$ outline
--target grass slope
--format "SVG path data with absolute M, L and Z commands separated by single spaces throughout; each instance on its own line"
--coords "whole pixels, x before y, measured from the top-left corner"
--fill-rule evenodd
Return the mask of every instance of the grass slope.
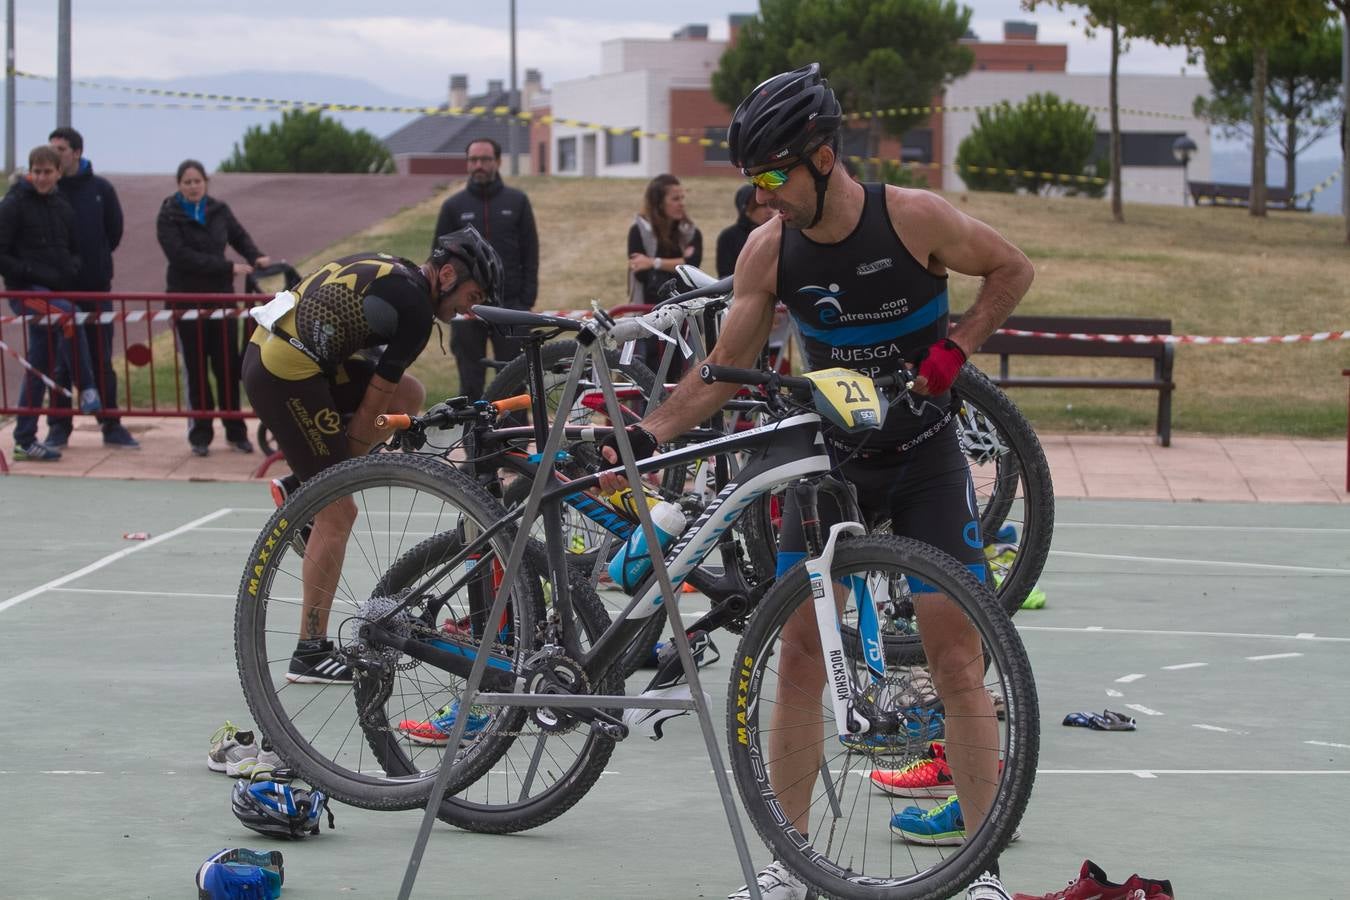
M 1038 271 L 1034 286 L 1019 308 L 1022 313 L 1170 317 L 1177 334 L 1278 335 L 1350 328 L 1350 260 L 1339 219 L 1280 212 L 1258 221 L 1242 210 L 1126 205 L 1126 224 L 1113 224 L 1107 204 L 1091 200 L 971 193 L 946 195 L 959 209 L 994 226 L 1027 253 Z M 1326 343 L 1270 346 L 1179 346 L 1176 354 L 1174 424 L 1176 431 L 1333 437 L 1346 433 L 1346 387 L 1340 371 L 1350 365 L 1350 343 Z M 541 245 L 540 308 L 585 308 L 593 298 L 610 307 L 626 300 L 625 240 L 645 182 L 637 180 L 521 177 L 510 182 L 529 193 L 539 225 Z M 1156 398 L 1151 392 L 1021 390 L 1012 394 L 1039 429 L 1151 432 Z M 421 260 L 429 245 L 439 198 L 409 209 L 304 261 L 305 268 L 343 253 L 379 249 Z M 687 178 L 689 212 L 704 232 L 705 269 L 713 270 L 716 234 L 733 220 L 732 195 L 739 181 L 719 178 Z M 1147 372 L 1147 361 L 1022 358 L 1013 361 L 1013 371 L 1025 374 Z M 431 346 L 412 370 L 429 385 L 429 400 L 454 394 L 454 361 Z M 964 310 L 976 296 L 980 279 L 952 276 L 952 309 Z M 996 368 L 996 357 L 976 357 L 982 368 Z

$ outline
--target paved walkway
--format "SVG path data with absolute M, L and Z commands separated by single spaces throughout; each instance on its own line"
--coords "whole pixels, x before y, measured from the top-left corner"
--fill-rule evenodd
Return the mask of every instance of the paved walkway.
M 1345 489 L 1347 449 L 1344 441 L 1174 435 L 1171 448 L 1158 447 L 1150 437 L 1066 434 L 1040 435 L 1050 463 L 1057 496 L 1067 498 L 1282 502 L 1350 504 L 1350 496 Z M 185 419 L 124 418 L 124 423 L 143 445 L 140 451 L 104 449 L 96 424 L 80 419 L 61 461 L 50 463 L 12 463 L 11 423 L 0 427 L 0 445 L 12 474 L 46 476 L 57 475 L 107 478 L 236 481 L 248 481 L 264 461 L 260 453 L 242 454 L 225 447 L 217 423 L 217 439 L 208 458 L 193 457 L 187 444 Z M 284 462 L 276 462 L 268 475 L 287 472 Z

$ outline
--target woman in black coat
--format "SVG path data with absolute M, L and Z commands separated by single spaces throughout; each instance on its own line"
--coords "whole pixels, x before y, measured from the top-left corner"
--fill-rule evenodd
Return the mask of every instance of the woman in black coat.
M 186 159 L 177 170 L 178 191 L 163 201 L 157 220 L 157 237 L 168 261 L 166 290 L 171 293 L 234 293 L 234 278 L 270 264 L 270 259 L 262 254 L 226 204 L 207 195 L 207 178 L 202 163 Z M 232 316 L 219 319 L 206 318 L 215 308 L 235 308 L 232 302 L 205 301 L 198 308 L 199 315 L 192 315 L 189 307 L 175 306 L 184 315 L 175 322 L 186 372 L 188 403 L 192 410 L 238 411 L 240 396 L 240 371 L 242 356 L 240 319 Z M 211 416 L 190 419 L 188 438 L 194 455 L 207 456 L 214 433 Z M 248 453 L 253 451 L 243 419 L 223 419 L 226 442 L 237 451 Z M 231 262 L 225 255 L 226 246 L 233 247 L 248 263 Z M 215 379 L 213 392 L 207 370 Z

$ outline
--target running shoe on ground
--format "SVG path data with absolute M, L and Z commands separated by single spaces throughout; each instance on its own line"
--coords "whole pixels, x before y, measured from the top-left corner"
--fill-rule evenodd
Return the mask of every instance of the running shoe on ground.
M 967 836 L 958 798 L 952 794 L 945 802 L 930 810 L 925 810 L 916 806 L 910 806 L 893 816 L 890 823 L 891 832 L 910 843 L 939 846 L 951 846 L 963 844 Z M 1015 841 L 1020 838 L 1020 830 L 1015 830 L 1010 840 Z
M 774 861 L 759 872 L 756 881 L 762 900 L 805 900 L 807 893 L 806 885 L 781 862 Z M 747 885 L 728 895 L 728 900 L 749 900 L 751 894 Z
M 351 684 L 353 680 L 352 670 L 338 657 L 331 641 L 325 640 L 300 640 L 291 661 L 286 679 L 292 683 L 317 684 Z
M 858 753 L 874 753 L 903 752 L 917 743 L 936 741 L 944 738 L 945 730 L 942 712 L 925 707 L 913 707 L 903 711 L 905 731 L 891 734 L 839 735 L 839 741 L 845 747 Z
M 227 769 L 227 773 L 238 777 L 256 780 L 261 777 L 271 777 L 275 771 L 282 768 L 284 764 L 269 740 L 264 736 L 260 741 L 254 758 L 241 760 L 234 768 L 234 772 Z
M 16 462 L 27 461 L 58 461 L 61 457 L 61 452 L 38 441 L 34 441 L 25 446 L 16 445 L 13 454 L 13 458 Z
M 968 887 L 966 894 L 967 900 L 1013 900 L 999 878 L 991 873 L 986 872 L 976 878 Z
M 115 424 L 103 430 L 103 443 L 105 447 L 129 449 L 140 449 L 140 444 L 122 424 Z
M 459 708 L 459 701 L 455 700 L 440 710 L 428 720 L 422 721 L 407 719 L 400 722 L 397 729 L 413 743 L 428 746 L 445 746 L 455 723 Z M 470 743 L 486 727 L 491 719 L 484 707 L 476 705 L 470 708 L 468 720 L 460 744 Z
M 945 757 L 945 746 L 939 742 L 933 742 L 923 757 L 899 769 L 876 769 L 870 775 L 871 782 L 881 790 L 894 796 L 939 799 L 949 797 L 954 789 L 952 773 Z
M 1110 881 L 1102 869 L 1090 860 L 1084 860 L 1079 875 L 1063 889 L 1042 895 L 1033 895 L 1022 893 L 1015 894 L 1013 900 L 1171 900 L 1172 888 L 1169 880 L 1145 879 L 1136 874 L 1131 875 L 1125 882 L 1118 884 Z
M 240 777 L 239 766 L 243 761 L 256 759 L 259 752 L 253 732 L 241 730 L 228 721 L 211 736 L 212 746 L 208 754 L 207 767 L 212 771 L 225 773 L 231 777 Z

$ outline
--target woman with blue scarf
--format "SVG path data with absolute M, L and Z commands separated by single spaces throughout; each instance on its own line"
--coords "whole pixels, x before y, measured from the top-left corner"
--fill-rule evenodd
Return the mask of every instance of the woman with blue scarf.
M 166 290 L 171 293 L 234 293 L 234 278 L 270 264 L 232 213 L 228 205 L 208 195 L 205 169 L 199 161 L 188 159 L 180 164 L 177 171 L 178 191 L 163 201 L 157 220 L 157 237 L 168 261 Z M 232 314 L 237 304 L 227 301 L 207 301 L 193 307 L 174 303 L 177 333 L 186 374 L 188 406 L 194 410 L 237 411 L 240 407 L 241 328 L 239 319 Z M 211 416 L 189 419 L 188 439 L 194 455 L 207 456 L 214 433 Z M 226 443 L 238 452 L 253 452 L 243 419 L 223 419 Z M 232 262 L 224 255 L 227 247 L 233 247 L 248 263 Z M 211 314 L 222 307 L 231 311 L 221 318 L 210 318 Z M 214 377 L 214 391 L 207 374 Z

